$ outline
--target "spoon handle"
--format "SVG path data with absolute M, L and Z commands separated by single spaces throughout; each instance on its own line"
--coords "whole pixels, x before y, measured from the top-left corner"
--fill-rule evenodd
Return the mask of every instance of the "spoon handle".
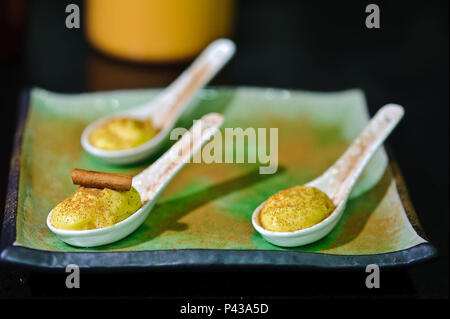
M 336 205 L 347 198 L 359 176 L 367 164 L 378 148 L 389 135 L 400 120 L 404 113 L 404 109 L 400 105 L 392 104 L 387 104 L 380 109 L 362 132 L 345 152 L 319 179 L 322 188 L 330 197 Z
M 189 67 L 151 103 L 156 103 L 160 111 L 155 114 L 153 121 L 154 126 L 161 129 L 165 127 L 178 116 L 189 103 L 195 93 L 214 77 L 217 73 L 233 55 L 235 51 L 235 46 L 234 42 L 228 39 L 220 39 L 211 43 Z
M 182 137 L 165 153 L 155 162 L 149 167 L 133 178 L 133 185 L 140 194 L 143 203 L 158 196 L 180 169 L 188 162 L 195 152 L 199 151 L 202 146 L 215 134 L 222 124 L 224 119 L 222 115 L 215 113 L 210 113 L 196 121 L 190 130 L 184 133 Z

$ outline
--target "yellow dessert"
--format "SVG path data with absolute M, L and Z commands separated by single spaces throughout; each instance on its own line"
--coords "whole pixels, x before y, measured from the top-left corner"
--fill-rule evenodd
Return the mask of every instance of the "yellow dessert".
M 111 226 L 129 217 L 141 207 L 141 199 L 139 193 L 133 188 L 127 191 L 118 191 L 106 188 L 102 189 L 80 187 L 76 192 L 57 205 L 53 210 L 50 222 L 55 228 L 69 230 L 84 230 L 101 228 Z
M 122 150 L 136 147 L 146 142 L 152 138 L 157 134 L 157 130 L 152 125 L 150 121 L 142 121 L 130 118 L 118 118 L 109 121 L 95 128 L 89 137 L 89 140 L 92 145 L 98 148 L 106 150 Z
M 335 208 L 335 205 L 325 193 L 314 187 L 302 186 L 296 186 L 289 189 L 280 191 L 269 198 L 264 205 L 260 213 L 260 222 L 263 228 L 271 231 L 284 232 L 296 231 L 310 227 L 320 222 L 330 215 Z

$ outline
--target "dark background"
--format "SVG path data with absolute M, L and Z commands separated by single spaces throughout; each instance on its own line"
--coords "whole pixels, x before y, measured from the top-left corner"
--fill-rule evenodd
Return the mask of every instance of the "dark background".
M 436 261 L 402 270 L 382 273 L 380 290 L 367 290 L 364 284 L 366 274 L 347 272 L 330 273 L 316 272 L 215 272 L 82 275 L 82 288 L 76 291 L 65 289 L 63 274 L 39 274 L 16 268 L 0 268 L 0 297 L 88 296 L 218 297 L 421 297 L 425 298 L 448 297 L 448 235 L 449 223 L 448 188 L 449 118 L 448 87 L 448 1 L 247 1 L 239 1 L 234 37 L 238 48 L 235 58 L 211 84 L 218 85 L 264 86 L 323 91 L 340 90 L 357 87 L 365 91 L 371 115 L 386 102 L 397 102 L 406 108 L 406 116 L 389 139 L 389 144 L 405 176 L 412 200 L 423 227 L 440 254 Z M 0 111 L 2 152 L 0 168 L 0 196 L 3 208 L 14 129 L 18 96 L 23 88 L 35 86 L 58 92 L 80 92 L 121 88 L 166 86 L 179 74 L 187 64 L 159 65 L 139 65 L 117 61 L 96 52 L 85 42 L 83 30 L 65 29 L 65 6 L 69 3 L 83 4 L 79 1 L 35 1 L 25 1 L 24 14 L 25 22 L 23 31 L 5 32 L 8 16 L 0 12 L 1 34 L 1 51 L 9 53 L 0 60 Z M 365 6 L 370 3 L 379 4 L 381 11 L 381 29 L 366 29 L 365 24 Z M 4 0 L 1 5 L 7 8 L 10 1 Z

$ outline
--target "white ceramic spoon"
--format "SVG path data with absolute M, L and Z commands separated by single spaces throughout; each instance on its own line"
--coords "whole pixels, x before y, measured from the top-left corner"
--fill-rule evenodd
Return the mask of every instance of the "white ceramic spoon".
M 50 222 L 53 209 L 49 214 L 47 218 L 47 225 L 52 232 L 59 238 L 65 242 L 74 246 L 85 247 L 90 247 L 102 245 L 114 242 L 123 238 L 131 233 L 135 230 L 144 222 L 159 196 L 172 179 L 177 173 L 189 160 L 195 152 L 199 151 L 202 146 L 210 139 L 223 123 L 223 116 L 216 113 L 211 113 L 204 116 L 194 124 L 192 128 L 181 137 L 168 151 L 149 167 L 133 178 L 132 185 L 139 192 L 143 205 L 141 208 L 128 218 L 112 226 L 98 229 L 88 230 L 64 230 L 53 227 Z
M 235 45 L 231 40 L 225 39 L 219 39 L 210 44 L 191 65 L 188 69 L 183 72 L 174 82 L 165 89 L 154 99 L 146 104 L 130 110 L 97 120 L 86 127 L 81 136 L 81 143 L 83 148 L 90 154 L 103 160 L 103 161 L 115 164 L 129 164 L 140 160 L 155 152 L 168 135 L 170 131 L 185 108 L 189 103 L 196 92 L 206 85 L 224 65 L 228 62 L 235 52 Z M 113 151 L 100 149 L 92 145 L 88 138 L 96 127 L 114 118 L 122 118 L 124 117 L 133 118 L 139 120 L 146 120 L 151 119 L 153 127 L 159 130 L 158 134 L 147 142 L 131 149 Z
M 404 108 L 395 104 L 388 104 L 379 110 L 371 120 L 367 126 L 341 157 L 323 174 L 314 180 L 304 185 L 313 186 L 321 190 L 328 195 L 337 208 L 325 219 L 312 227 L 296 231 L 288 232 L 276 232 L 265 229 L 261 226 L 259 215 L 264 203 L 257 207 L 252 216 L 252 223 L 255 229 L 268 241 L 273 244 L 284 247 L 292 247 L 309 244 L 324 237 L 334 228 L 341 217 L 343 212 L 348 198 L 354 185 L 364 168 L 376 151 L 398 123 L 404 114 Z

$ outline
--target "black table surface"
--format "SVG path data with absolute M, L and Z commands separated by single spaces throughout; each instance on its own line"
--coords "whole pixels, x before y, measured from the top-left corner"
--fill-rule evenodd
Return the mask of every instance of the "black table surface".
M 364 24 L 366 1 L 247 1 L 239 1 L 233 38 L 239 50 L 232 62 L 212 81 L 213 85 L 260 86 L 325 91 L 361 88 L 366 94 L 371 115 L 386 102 L 397 102 L 406 108 L 406 116 L 388 141 L 403 172 L 414 206 L 426 232 L 439 251 L 439 258 L 432 262 L 403 270 L 382 272 L 381 289 L 366 289 L 364 282 L 366 274 L 362 272 L 218 272 L 204 271 L 175 273 L 89 274 L 82 277 L 82 288 L 69 290 L 64 285 L 64 274 L 48 274 L 1 266 L 0 271 L 0 297 L 116 296 L 173 297 L 270 297 L 274 298 L 299 297 L 448 298 L 448 232 L 449 228 L 448 183 L 448 121 L 449 117 L 448 86 L 448 1 L 375 1 L 381 9 L 381 29 L 367 29 Z M 81 92 L 127 88 L 161 87 L 167 85 L 187 66 L 183 63 L 168 65 L 140 65 L 114 60 L 96 52 L 86 42 L 82 29 L 65 29 L 65 5 L 81 1 L 31 1 L 27 2 L 27 20 L 20 53 L 12 59 L 0 62 L 0 101 L 2 144 L 0 192 L 3 207 L 9 168 L 9 159 L 15 125 L 17 98 L 24 87 L 36 86 L 59 92 Z

